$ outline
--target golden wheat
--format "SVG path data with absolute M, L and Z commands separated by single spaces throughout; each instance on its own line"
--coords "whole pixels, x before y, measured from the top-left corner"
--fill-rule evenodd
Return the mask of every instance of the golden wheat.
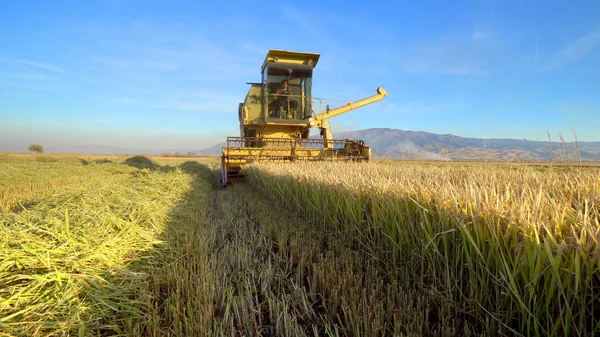
M 396 267 L 413 269 L 413 278 L 421 288 L 438 295 L 441 300 L 451 300 L 457 310 L 483 324 L 491 319 L 504 328 L 536 335 L 595 335 L 600 329 L 596 311 L 600 306 L 599 283 L 600 229 L 599 202 L 600 178 L 593 169 L 556 168 L 552 170 L 511 165 L 451 164 L 428 165 L 412 164 L 296 163 L 296 164 L 257 164 L 249 170 L 252 182 L 287 205 L 312 218 L 335 224 L 343 228 L 355 228 L 395 252 Z

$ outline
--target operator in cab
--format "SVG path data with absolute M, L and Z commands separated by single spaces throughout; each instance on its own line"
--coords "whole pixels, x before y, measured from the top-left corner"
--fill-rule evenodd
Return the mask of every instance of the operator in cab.
M 286 118 L 293 118 L 293 111 L 297 106 L 297 102 L 295 98 L 293 90 L 288 86 L 288 80 L 283 80 L 280 87 L 276 90 L 275 94 L 275 99 L 273 102 L 273 109 L 271 113 L 273 117 Z

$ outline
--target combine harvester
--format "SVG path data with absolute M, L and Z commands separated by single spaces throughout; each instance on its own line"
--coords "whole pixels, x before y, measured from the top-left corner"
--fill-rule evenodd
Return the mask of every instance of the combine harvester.
M 312 72 L 318 61 L 320 54 L 277 50 L 270 50 L 262 66 L 262 83 L 252 83 L 244 102 L 239 104 L 240 137 L 227 137 L 226 146 L 222 148 L 221 170 L 222 176 L 221 182 L 223 187 L 233 181 L 244 180 L 244 165 L 254 162 L 274 161 L 289 162 L 312 161 L 369 161 L 371 157 L 371 148 L 365 145 L 362 140 L 333 140 L 328 119 L 383 99 L 388 94 L 382 87 L 378 88 L 376 95 L 332 109 L 327 104 L 324 110 L 322 101 L 316 98 L 320 103 L 318 107 L 313 104 L 312 89 Z M 308 138 L 312 127 L 320 128 L 320 139 Z

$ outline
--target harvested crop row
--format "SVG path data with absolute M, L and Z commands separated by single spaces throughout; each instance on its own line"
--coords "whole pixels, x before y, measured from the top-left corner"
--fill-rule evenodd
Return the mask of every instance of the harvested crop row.
M 19 213 L 0 213 L 0 284 L 0 331 L 8 335 L 34 334 L 48 336 L 77 331 L 83 336 L 87 332 L 118 334 L 147 318 L 148 306 L 151 297 L 146 290 L 148 272 L 136 272 L 130 268 L 132 263 L 138 264 L 150 255 L 154 246 L 162 243 L 160 235 L 170 218 L 169 212 L 189 189 L 191 177 L 180 170 L 170 172 L 158 172 L 140 171 L 123 179 L 110 180 L 105 184 L 91 184 L 82 189 L 73 187 L 70 194 L 66 189 L 62 195 L 45 199 L 38 204 Z
M 115 163 L 107 159 L 98 160 L 91 162 L 73 157 L 60 158 L 56 156 L 46 157 L 46 161 L 38 161 L 33 159 L 36 157 L 23 157 L 12 155 L 0 155 L 0 212 L 20 212 L 47 198 L 65 193 L 74 193 L 78 190 L 84 190 L 92 186 L 114 183 L 120 179 L 127 179 L 126 175 L 134 171 L 134 168 Z
M 25 157 L 12 155 L 0 154 L 0 191 L 11 189 L 26 189 L 36 185 L 43 185 L 57 181 L 66 180 L 78 177 L 105 175 L 110 175 L 135 171 L 135 169 L 118 163 L 108 159 L 85 160 L 74 156 L 61 158 L 60 156 L 47 156 L 42 160 L 33 156 Z
M 315 221 L 334 224 L 343 229 L 356 228 L 376 245 L 386 247 L 393 252 L 392 263 L 398 268 L 408 268 L 413 271 L 412 280 L 423 291 L 437 296 L 440 304 L 450 300 L 457 313 L 482 330 L 541 335 L 556 335 L 560 334 L 593 335 L 600 331 L 597 310 L 600 305 L 600 296 L 597 290 L 600 285 L 600 247 L 599 199 L 600 177 L 589 170 L 551 170 L 517 166 L 459 165 L 429 165 L 407 164 L 395 167 L 383 164 L 297 164 L 259 164 L 250 169 L 250 181 L 283 203 Z
M 94 187 L 98 187 L 106 185 L 117 184 L 128 179 L 128 175 L 124 174 L 104 175 L 105 174 L 95 175 L 91 174 L 87 176 L 78 176 L 32 185 L 27 188 L 5 188 L 4 191 L 0 191 L 0 212 L 20 212 L 31 207 L 48 198 L 65 195 L 80 193 Z
M 431 298 L 411 289 L 407 279 L 408 270 L 389 266 L 387 258 L 389 252 L 372 245 L 368 238 L 357 236 L 355 231 L 341 232 L 332 226 L 318 225 L 290 211 L 270 195 L 266 195 L 252 185 L 242 183 L 223 189 L 219 187 L 211 196 L 207 222 L 202 230 L 210 249 L 208 255 L 209 275 L 217 280 L 218 285 L 210 287 L 215 290 L 213 305 L 203 307 L 195 316 L 193 311 L 185 312 L 192 318 L 212 313 L 212 329 L 173 331 L 175 335 L 273 336 L 439 336 L 473 336 L 472 327 L 467 324 L 461 325 L 449 306 L 433 307 Z M 182 270 L 183 282 L 192 271 Z M 197 299 L 193 303 L 205 303 L 205 295 Z M 206 281 L 200 279 L 191 286 L 197 287 Z M 194 326 L 182 324 L 189 329 Z

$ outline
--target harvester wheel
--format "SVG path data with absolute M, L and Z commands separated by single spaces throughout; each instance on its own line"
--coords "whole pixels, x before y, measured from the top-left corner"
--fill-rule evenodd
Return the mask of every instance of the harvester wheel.
M 361 161 L 362 157 L 362 155 L 358 145 L 356 144 L 351 144 L 346 147 L 346 155 L 349 157 L 350 161 Z
M 362 154 L 360 150 L 359 150 L 357 146 L 354 150 L 353 155 L 354 162 L 355 161 L 362 161 Z
M 227 172 L 226 165 L 224 160 L 222 160 L 221 171 L 221 185 L 222 187 L 226 187 L 227 183 Z

